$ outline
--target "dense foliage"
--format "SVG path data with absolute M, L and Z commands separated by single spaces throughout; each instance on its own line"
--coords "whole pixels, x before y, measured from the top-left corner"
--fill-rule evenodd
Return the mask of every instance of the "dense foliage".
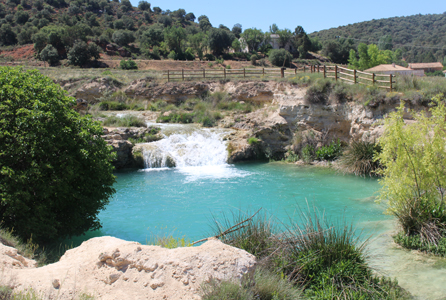
M 408 111 L 416 122 L 409 124 L 404 123 L 403 115 L 407 113 L 403 104 L 385 120 L 385 131 L 379 141 L 383 151 L 377 156 L 384 167 L 381 172 L 383 178 L 380 182 L 383 187 L 379 198 L 388 201 L 388 213 L 395 215 L 402 228 L 405 235 L 410 236 L 420 236 L 422 242 L 437 245 L 440 240 L 446 236 L 446 205 L 444 192 L 446 184 L 445 151 L 444 152 L 446 125 L 445 121 L 446 115 L 446 107 L 443 101 L 439 101 L 441 96 L 436 96 L 430 109 L 430 116 L 423 112 L 417 113 L 413 111 Z
M 111 185 L 114 183 L 113 168 L 110 162 L 113 156 L 102 137 L 102 126 L 88 118 L 81 116 L 71 108 L 76 103 L 60 87 L 36 71 L 23 71 L 17 68 L 1 67 L 0 73 L 0 222 L 4 227 L 12 229 L 22 238 L 46 242 L 63 237 L 82 234 L 88 230 L 101 228 L 96 214 L 108 204 L 108 198 L 115 192 Z
M 446 52 L 444 45 L 446 42 L 446 37 L 444 33 L 446 30 L 446 13 L 440 14 L 416 15 L 404 17 L 397 17 L 367 21 L 316 32 L 309 35 L 313 38 L 317 38 L 323 43 L 325 54 L 329 54 L 330 58 L 335 61 L 341 63 L 346 63 L 348 56 L 348 51 L 352 48 L 356 48 L 359 43 L 376 44 L 380 50 L 384 50 L 401 49 L 403 56 L 407 62 L 433 62 L 438 61 L 443 62 Z M 344 47 L 345 43 L 355 44 L 355 47 Z

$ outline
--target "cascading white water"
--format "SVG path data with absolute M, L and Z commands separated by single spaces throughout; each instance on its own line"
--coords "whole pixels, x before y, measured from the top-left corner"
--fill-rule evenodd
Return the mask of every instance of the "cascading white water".
M 226 165 L 227 153 L 226 146 L 223 140 L 224 135 L 228 133 L 220 130 L 195 128 L 192 130 L 181 130 L 176 130 L 178 133 L 171 133 L 163 139 L 159 141 L 150 143 L 144 146 L 143 154 L 146 168 L 162 168 L 174 166 L 178 168 L 204 166 L 211 166 Z

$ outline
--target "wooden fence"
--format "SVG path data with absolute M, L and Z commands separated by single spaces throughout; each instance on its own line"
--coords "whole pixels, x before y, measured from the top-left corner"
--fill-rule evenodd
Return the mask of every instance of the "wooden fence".
M 224 69 L 205 69 L 187 70 L 183 69 L 179 70 L 167 70 L 163 72 L 163 78 L 169 81 L 203 79 L 232 79 L 257 78 L 283 78 L 292 77 L 299 73 L 323 73 L 324 78 L 331 78 L 337 81 L 344 81 L 353 84 L 375 85 L 379 88 L 393 90 L 393 82 L 394 75 L 386 75 L 363 72 L 342 67 L 336 65 L 332 66 L 320 65 L 312 65 L 295 68 L 262 68 Z

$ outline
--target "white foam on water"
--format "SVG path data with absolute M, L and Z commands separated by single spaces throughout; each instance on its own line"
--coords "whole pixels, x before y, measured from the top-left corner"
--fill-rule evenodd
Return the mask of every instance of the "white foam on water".
M 187 181 L 194 181 L 198 179 L 213 178 L 215 179 L 241 177 L 247 176 L 249 172 L 243 172 L 227 164 L 227 158 L 228 154 L 226 144 L 223 139 L 229 132 L 219 129 L 207 129 L 196 127 L 176 125 L 174 126 L 165 126 L 176 131 L 170 131 L 165 133 L 165 138 L 158 141 L 146 144 L 143 153 L 146 170 L 151 170 L 170 167 L 175 167 L 175 171 L 185 174 L 187 177 Z

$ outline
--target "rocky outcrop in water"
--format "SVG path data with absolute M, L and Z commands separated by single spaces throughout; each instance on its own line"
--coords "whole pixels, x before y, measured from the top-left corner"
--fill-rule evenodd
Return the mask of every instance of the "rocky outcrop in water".
M 119 299 L 200 299 L 201 284 L 213 279 L 218 281 L 228 279 L 241 281 L 243 276 L 252 276 L 256 265 L 255 257 L 243 250 L 226 245 L 216 239 L 210 240 L 200 246 L 171 249 L 167 249 L 157 246 L 148 246 L 111 237 L 91 238 L 78 247 L 67 251 L 61 258 L 59 262 L 38 268 L 33 267 L 11 268 L 8 264 L 3 266 L 0 284 L 12 287 L 15 291 L 32 290 L 44 299 L 77 299 L 82 295 L 90 295 L 97 299 L 111 300 Z M 1 254 L 2 248 L 0 242 L 0 262 L 7 261 L 10 256 Z
M 128 139 L 133 139 L 133 141 L 140 141 L 147 142 L 162 139 L 160 134 L 151 135 L 150 133 L 153 127 L 145 128 L 139 128 L 135 127 L 129 128 L 118 128 L 104 127 L 104 135 L 102 136 L 113 149 L 116 154 L 116 158 L 113 164 L 116 169 L 131 168 L 144 168 L 144 160 L 141 152 L 136 149 L 134 151 L 134 143 Z M 150 140 L 147 140 L 149 136 Z

